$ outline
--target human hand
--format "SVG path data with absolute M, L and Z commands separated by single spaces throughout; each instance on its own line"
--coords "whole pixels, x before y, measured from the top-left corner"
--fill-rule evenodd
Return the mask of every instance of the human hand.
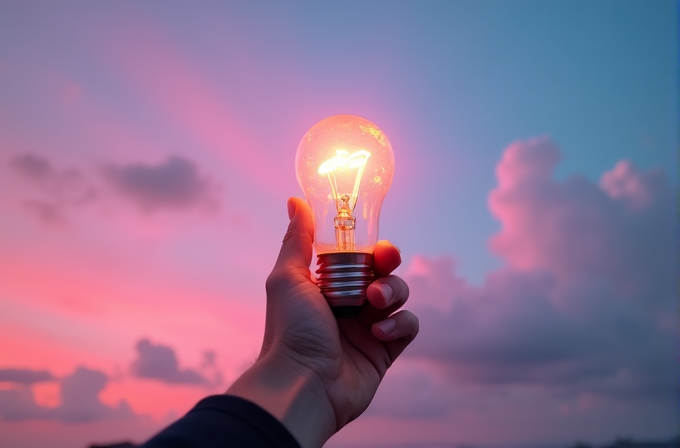
M 367 289 L 368 303 L 357 318 L 336 319 L 310 275 L 314 226 L 311 212 L 306 202 L 292 197 L 288 203 L 290 222 L 278 259 L 266 283 L 267 297 L 267 311 L 264 342 L 256 364 L 227 391 L 253 401 L 280 419 L 303 446 L 320 446 L 335 432 L 360 415 L 369 405 L 386 371 L 418 333 L 418 319 L 406 310 L 395 312 L 407 301 L 409 290 L 403 279 L 389 274 L 402 262 L 397 248 L 385 241 L 378 242 L 374 250 L 374 271 L 377 279 Z

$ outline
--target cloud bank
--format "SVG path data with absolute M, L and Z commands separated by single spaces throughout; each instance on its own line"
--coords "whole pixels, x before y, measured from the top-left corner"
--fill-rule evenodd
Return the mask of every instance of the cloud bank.
M 178 360 L 174 350 L 170 347 L 159 344 L 155 345 L 147 339 L 142 339 L 136 345 L 137 357 L 133 362 L 131 366 L 131 372 L 135 377 L 145 379 L 152 379 L 171 384 L 180 384 L 209 386 L 221 383 L 221 377 L 217 371 L 214 380 L 210 380 L 202 373 L 197 370 L 191 369 L 180 369 Z M 203 368 L 215 368 L 215 353 L 210 351 L 204 354 Z
M 135 204 L 143 211 L 153 211 L 165 209 L 212 208 L 216 206 L 215 196 L 217 192 L 217 187 L 211 179 L 201 174 L 195 164 L 189 160 L 175 155 L 158 164 L 131 163 L 123 165 L 108 165 L 105 169 L 105 177 L 120 195 Z
M 52 225 L 62 225 L 67 223 L 67 214 L 72 210 L 92 202 L 97 196 L 96 190 L 79 169 L 71 168 L 58 168 L 46 157 L 30 153 L 24 153 L 13 156 L 7 163 L 10 173 L 19 178 L 22 184 L 28 187 L 27 194 L 22 201 L 24 207 L 42 222 Z
M 132 418 L 136 416 L 124 400 L 114 407 L 100 402 L 99 395 L 109 380 L 103 372 L 82 367 L 78 367 L 74 372 L 60 380 L 60 404 L 56 407 L 46 407 L 37 404 L 32 391 L 27 385 L 35 382 L 57 380 L 51 373 L 44 371 L 34 371 L 19 369 L 0 369 L 0 381 L 11 383 L 20 386 L 10 389 L 0 389 L 0 417 L 7 421 L 30 420 L 55 420 L 71 423 L 97 421 L 111 419 Z
M 160 163 L 152 164 L 141 163 L 105 164 L 103 169 L 97 170 L 76 168 L 72 166 L 59 166 L 45 156 L 32 153 L 18 153 L 6 160 L 5 168 L 10 176 L 12 190 L 16 192 L 21 206 L 41 222 L 50 225 L 63 225 L 71 223 L 75 211 L 96 204 L 110 203 L 111 198 L 121 198 L 123 204 L 133 207 L 142 212 L 172 211 L 177 212 L 196 210 L 213 212 L 218 209 L 221 187 L 208 176 L 201 173 L 197 165 L 189 159 L 177 156 L 170 156 Z
M 17 369 L 15 368 L 2 368 L 0 371 L 0 383 L 6 382 L 18 384 L 26 386 L 37 383 L 55 381 L 56 379 L 49 371 L 43 370 Z
M 498 186 L 489 195 L 489 208 L 501 224 L 501 230 L 490 239 L 490 249 L 503 259 L 505 266 L 489 274 L 480 288 L 469 284 L 456 273 L 456 260 L 450 256 L 412 258 L 405 276 L 411 288 L 411 304 L 421 321 L 421 333 L 404 355 L 415 362 L 427 362 L 449 388 L 449 396 L 481 396 L 492 390 L 533 390 L 549 402 L 569 404 L 598 403 L 611 411 L 621 404 L 655 404 L 672 411 L 677 382 L 675 361 L 676 341 L 674 316 L 675 280 L 672 188 L 660 170 L 641 171 L 627 161 L 621 161 L 597 183 L 577 175 L 558 182 L 552 175 L 562 155 L 552 142 L 545 138 L 515 143 L 506 149 L 497 167 Z M 378 394 L 375 412 L 396 417 L 395 390 L 404 390 L 399 383 L 417 382 L 423 394 L 435 393 L 442 383 L 420 379 L 416 373 L 411 380 L 386 381 L 389 390 Z M 648 415 L 640 420 L 658 420 L 670 423 L 672 415 Z M 433 410 L 416 406 L 412 409 L 424 415 Z M 456 405 L 454 400 L 448 401 L 450 410 Z

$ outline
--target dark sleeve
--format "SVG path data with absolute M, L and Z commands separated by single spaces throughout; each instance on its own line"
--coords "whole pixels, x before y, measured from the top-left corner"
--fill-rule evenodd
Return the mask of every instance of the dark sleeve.
M 274 417 L 263 409 L 249 401 L 235 396 L 225 395 L 218 395 L 208 397 L 202 400 L 188 413 L 142 445 L 139 448 L 205 448 L 218 447 L 222 448 L 235 447 L 281 447 L 300 448 L 299 444 L 286 428 Z

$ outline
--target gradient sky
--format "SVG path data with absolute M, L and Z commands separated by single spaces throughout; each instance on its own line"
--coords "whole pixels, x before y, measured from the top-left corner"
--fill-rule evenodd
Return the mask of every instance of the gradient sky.
M 206 395 L 224 390 L 257 357 L 264 320 L 264 285 L 287 225 L 285 200 L 300 193 L 293 161 L 299 140 L 313 124 L 331 115 L 350 113 L 370 119 L 387 134 L 395 151 L 396 173 L 381 216 L 381 236 L 401 247 L 405 262 L 399 272 L 413 286 L 409 308 L 421 317 L 421 335 L 390 372 L 369 411 L 328 442 L 331 447 L 462 442 L 481 446 L 608 441 L 617 436 L 665 438 L 676 432 L 673 197 L 677 184 L 677 18 L 675 1 L 635 1 L 344 2 L 339 4 L 252 2 L 42 3 L 9 1 L 0 3 L 0 256 L 0 442 L 6 447 L 77 446 L 126 438 L 141 441 Z

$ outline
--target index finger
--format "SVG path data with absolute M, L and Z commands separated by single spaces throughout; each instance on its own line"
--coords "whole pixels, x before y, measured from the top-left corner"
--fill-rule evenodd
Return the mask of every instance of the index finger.
M 398 267 L 401 263 L 401 254 L 398 248 L 390 243 L 389 241 L 381 240 L 374 246 L 374 264 L 373 269 L 376 277 L 383 277 L 388 275 Z

